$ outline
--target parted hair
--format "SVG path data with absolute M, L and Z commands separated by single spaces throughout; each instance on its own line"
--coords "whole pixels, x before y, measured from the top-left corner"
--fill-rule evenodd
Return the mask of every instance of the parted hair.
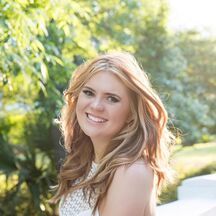
M 65 104 L 62 109 L 60 119 L 61 130 L 64 138 L 64 145 L 67 152 L 67 155 L 58 175 L 58 184 L 56 187 L 56 193 L 50 201 L 55 203 L 72 192 L 81 188 L 89 203 L 93 195 L 97 197 L 94 207 L 94 211 L 101 201 L 105 196 L 117 168 L 123 165 L 129 165 L 140 159 L 145 160 L 150 166 L 154 172 L 156 181 L 155 185 L 159 192 L 162 185 L 170 176 L 169 155 L 169 145 L 174 142 L 174 137 L 167 127 L 168 116 L 165 108 L 160 98 L 156 92 L 152 87 L 146 74 L 139 65 L 134 57 L 130 54 L 126 52 L 113 52 L 100 55 L 94 59 L 86 62 L 81 65 L 74 71 L 67 90 L 64 91 Z M 78 123 L 75 110 L 79 94 L 87 81 L 97 73 L 103 72 L 111 73 L 120 79 L 129 90 L 131 101 L 130 121 L 126 123 L 120 132 L 114 137 L 109 145 L 106 149 L 95 174 L 92 178 L 85 180 L 90 170 L 92 161 L 94 160 L 94 151 L 91 139 L 83 132 Z M 78 183 L 74 182 L 78 179 L 82 179 Z

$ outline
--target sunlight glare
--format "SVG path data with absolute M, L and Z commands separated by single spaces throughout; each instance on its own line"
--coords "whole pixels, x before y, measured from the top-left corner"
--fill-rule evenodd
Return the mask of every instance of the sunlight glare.
M 216 1 L 214 0 L 167 0 L 170 5 L 169 27 L 173 29 L 184 29 L 195 28 L 201 30 L 208 30 L 216 32 Z

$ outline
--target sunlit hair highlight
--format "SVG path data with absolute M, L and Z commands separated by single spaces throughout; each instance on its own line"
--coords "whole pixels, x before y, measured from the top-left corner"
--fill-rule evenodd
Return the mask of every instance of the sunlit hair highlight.
M 131 54 L 124 52 L 114 52 L 106 54 L 100 55 L 94 59 L 83 64 L 77 68 L 72 77 L 68 89 L 64 92 L 65 102 L 66 102 L 62 110 L 60 122 L 61 122 L 61 128 L 64 139 L 65 148 L 67 152 L 67 156 L 63 165 L 59 173 L 58 180 L 57 192 L 51 201 L 56 202 L 61 198 L 77 189 L 82 188 L 86 198 L 88 194 L 89 202 L 91 198 L 96 193 L 97 199 L 94 209 L 95 210 L 105 196 L 116 170 L 120 166 L 125 165 L 129 165 L 140 159 L 145 160 L 151 167 L 155 173 L 157 190 L 159 191 L 163 182 L 164 182 L 170 177 L 169 158 L 169 145 L 173 142 L 174 138 L 172 134 L 167 128 L 167 113 L 161 100 L 158 95 L 152 87 L 146 74 L 140 67 L 135 59 Z M 77 102 L 78 96 L 86 82 L 98 72 L 103 72 L 115 74 L 125 85 L 130 90 L 131 104 L 131 113 L 130 120 L 116 137 L 115 136 L 107 148 L 101 160 L 96 173 L 90 180 L 84 180 L 91 167 L 91 163 L 94 159 L 93 145 L 89 137 L 81 130 L 76 117 L 75 109 Z M 77 178 L 82 178 L 80 183 L 74 184 Z

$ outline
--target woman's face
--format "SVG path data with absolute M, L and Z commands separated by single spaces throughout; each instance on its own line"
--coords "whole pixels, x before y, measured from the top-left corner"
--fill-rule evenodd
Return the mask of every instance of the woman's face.
M 108 72 L 98 72 L 86 83 L 79 94 L 76 109 L 76 113 L 79 124 L 84 133 L 92 139 L 92 141 L 97 140 L 101 140 L 109 142 L 115 135 L 119 133 L 126 123 L 130 113 L 130 100 L 129 91 L 120 79 L 115 75 Z

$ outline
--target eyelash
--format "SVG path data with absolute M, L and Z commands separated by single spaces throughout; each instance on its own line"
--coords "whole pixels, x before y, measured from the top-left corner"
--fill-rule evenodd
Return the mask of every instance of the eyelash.
M 88 90 L 83 90 L 83 93 L 87 96 L 92 96 L 93 94 L 94 93 Z
M 119 98 L 118 100 L 117 98 L 112 96 L 108 96 L 108 101 L 114 103 L 115 103 L 119 102 Z M 83 92 L 86 96 L 91 97 L 95 94 L 94 93 L 88 90 L 83 90 Z M 112 100 L 109 100 L 110 99 Z
M 109 96 L 108 99 L 110 98 L 112 103 L 116 103 L 120 101 L 116 98 L 112 96 Z

